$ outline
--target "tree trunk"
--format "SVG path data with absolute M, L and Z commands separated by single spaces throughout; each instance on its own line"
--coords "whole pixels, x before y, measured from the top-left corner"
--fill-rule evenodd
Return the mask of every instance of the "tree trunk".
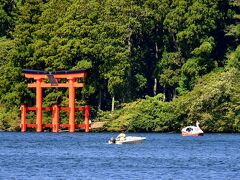
M 164 85 L 163 89 L 164 87 L 163 98 L 164 103 L 166 100 L 166 87 Z
M 153 91 L 153 95 L 156 96 L 157 88 L 157 80 L 158 79 L 154 78 L 154 84 Z M 159 51 L 157 42 L 155 42 L 155 53 L 156 63 L 158 59 L 158 51 Z
M 158 58 L 158 51 L 159 51 L 157 42 L 155 42 L 155 55 L 156 61 Z
M 158 79 L 154 78 L 154 83 L 153 92 L 154 96 L 156 96 L 157 88 L 157 80 Z
M 177 88 L 173 87 L 173 93 L 172 100 L 174 100 L 176 96 L 176 89 Z
M 111 110 L 113 113 L 114 109 L 115 100 L 113 95 L 112 100 L 112 106 Z
M 102 93 L 101 86 L 99 92 L 98 105 L 98 110 L 101 110 L 102 100 Z

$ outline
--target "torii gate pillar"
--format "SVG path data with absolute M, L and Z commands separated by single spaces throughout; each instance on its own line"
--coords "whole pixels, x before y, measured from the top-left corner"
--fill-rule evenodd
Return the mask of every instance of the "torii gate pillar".
M 75 130 L 75 91 L 74 84 L 75 80 L 76 79 L 73 78 L 69 79 L 69 127 L 70 125 L 69 130 L 69 132 L 74 132 Z
M 40 78 L 41 79 L 37 79 L 36 82 L 36 132 L 42 132 L 42 89 L 41 85 L 42 79 Z

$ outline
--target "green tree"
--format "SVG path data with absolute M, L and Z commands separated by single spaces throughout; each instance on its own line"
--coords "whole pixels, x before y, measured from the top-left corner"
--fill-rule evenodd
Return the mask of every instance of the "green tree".
M 5 36 L 10 37 L 11 35 L 10 36 L 11 29 L 12 31 L 14 27 L 17 9 L 16 6 L 16 2 L 12 0 L 1 0 L 0 3 L 0 37 Z
M 218 1 L 203 1 L 199 0 L 191 1 L 182 0 L 180 1 L 173 1 L 171 10 L 167 15 L 164 21 L 165 35 L 165 51 L 170 52 L 178 52 L 180 55 L 183 62 L 181 67 L 179 67 L 181 74 L 181 78 L 179 82 L 179 92 L 182 93 L 187 90 L 191 90 L 193 87 L 198 77 L 211 71 L 216 65 L 217 60 L 213 58 L 216 50 L 215 44 L 219 44 L 216 40 L 222 41 L 219 38 L 220 35 L 223 39 L 222 33 L 222 29 L 225 26 L 227 17 L 227 8 L 223 10 L 223 7 L 228 7 L 228 2 Z

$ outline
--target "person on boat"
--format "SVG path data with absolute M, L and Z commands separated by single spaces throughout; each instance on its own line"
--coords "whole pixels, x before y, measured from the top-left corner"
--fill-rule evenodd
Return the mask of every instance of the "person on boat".
M 111 145 L 112 143 L 115 144 L 116 143 L 116 139 L 112 137 L 109 142 Z
M 126 133 L 125 135 L 124 131 L 123 129 L 119 135 L 118 135 L 116 139 L 122 141 L 126 140 Z

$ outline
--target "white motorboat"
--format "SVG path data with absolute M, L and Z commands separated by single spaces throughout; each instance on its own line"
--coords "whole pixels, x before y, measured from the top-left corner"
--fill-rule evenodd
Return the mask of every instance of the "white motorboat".
M 130 136 L 126 136 L 125 140 L 121 140 L 117 138 L 111 138 L 108 142 L 108 144 L 139 144 L 143 142 L 146 138 L 144 137 Z
M 181 130 L 182 136 L 203 136 L 204 133 L 199 126 L 199 122 L 197 120 L 196 125 L 197 126 L 188 126 L 184 128 Z

